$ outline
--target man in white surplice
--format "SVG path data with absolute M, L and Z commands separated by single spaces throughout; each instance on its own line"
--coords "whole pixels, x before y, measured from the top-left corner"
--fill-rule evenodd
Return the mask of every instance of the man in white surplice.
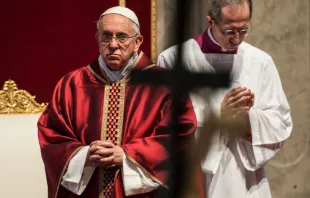
M 229 116 L 233 119 L 239 116 L 248 123 L 248 136 L 239 139 L 231 140 L 218 135 L 214 138 L 211 150 L 202 164 L 202 168 L 205 173 L 207 197 L 222 198 L 231 197 L 235 198 L 252 197 L 271 198 L 270 190 L 263 166 L 276 155 L 285 139 L 289 138 L 292 128 L 292 123 L 289 105 L 285 96 L 277 69 L 271 57 L 265 52 L 243 41 L 244 37 L 248 34 L 250 20 L 252 16 L 252 2 L 248 0 L 210 0 L 210 10 L 206 19 L 209 26 L 205 32 L 183 43 L 183 60 L 188 70 L 196 72 L 210 72 L 231 71 L 232 87 L 225 89 L 221 89 L 213 93 L 209 104 L 206 103 L 206 90 L 202 89 L 191 93 L 191 95 L 198 123 L 197 133 L 210 112 L 210 108 L 221 117 Z M 158 65 L 167 68 L 173 67 L 176 61 L 177 53 L 177 46 L 173 46 L 162 52 L 158 58 Z

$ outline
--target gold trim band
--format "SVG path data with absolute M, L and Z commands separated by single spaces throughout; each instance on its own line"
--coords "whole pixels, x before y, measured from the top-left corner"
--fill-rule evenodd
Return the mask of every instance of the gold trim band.
M 169 187 L 153 175 L 142 166 L 134 159 L 131 156 L 127 155 L 126 156 L 128 160 L 129 160 L 142 170 L 144 174 L 148 176 L 148 177 L 162 186 L 167 189 L 169 189 Z
M 127 7 L 126 6 L 126 0 L 119 0 L 119 6 Z
M 58 193 L 61 182 L 66 170 L 67 170 L 67 168 L 69 164 L 69 163 L 74 156 L 85 146 L 81 146 L 79 147 L 72 152 L 72 153 L 67 160 L 63 168 L 60 176 L 58 182 L 57 188 L 55 194 L 55 198 L 57 198 Z
M 119 146 L 121 145 L 123 134 L 123 118 L 125 98 L 125 93 L 126 83 L 117 82 L 105 86 L 104 100 L 103 109 L 103 116 L 101 126 L 101 140 L 104 141 L 108 140 Z M 105 194 L 108 197 L 112 196 L 109 190 L 112 186 L 111 181 L 117 177 L 118 171 L 114 169 L 110 169 L 100 168 L 99 171 L 99 198 L 105 198 Z
M 146 67 L 142 69 L 143 71 L 147 70 L 156 66 L 155 64 L 151 64 L 153 65 L 146 66 Z
M 95 72 L 90 66 L 89 64 L 87 67 L 87 68 L 96 78 L 102 82 L 106 83 L 107 85 L 108 83 L 108 82 Z
M 156 0 L 151 0 L 151 58 L 153 63 L 156 63 L 157 55 L 157 7 Z

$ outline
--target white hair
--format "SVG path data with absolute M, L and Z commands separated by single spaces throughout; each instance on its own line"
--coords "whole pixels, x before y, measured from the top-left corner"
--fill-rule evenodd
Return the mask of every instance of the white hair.
M 140 35 L 141 33 L 140 34 L 140 29 L 138 25 L 131 20 L 130 20 L 132 24 L 132 26 L 136 34 Z M 102 16 L 97 22 L 96 24 L 97 28 L 98 32 L 100 28 L 100 23 L 102 19 L 104 16 Z

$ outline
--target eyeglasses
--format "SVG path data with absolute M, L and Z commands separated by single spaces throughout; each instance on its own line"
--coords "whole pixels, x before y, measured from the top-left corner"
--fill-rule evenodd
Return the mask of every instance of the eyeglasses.
M 115 38 L 118 42 L 123 43 L 124 43 L 129 39 L 137 36 L 137 34 L 136 34 L 132 36 L 130 36 L 124 33 L 119 33 L 115 35 L 117 36 L 112 36 L 111 34 L 107 33 L 101 33 L 103 34 L 98 33 L 99 42 L 103 44 L 107 44 L 110 43 L 113 38 Z
M 248 28 L 243 29 L 239 30 L 235 29 L 223 29 L 215 22 L 214 22 L 225 36 L 225 37 L 230 38 L 234 38 L 238 35 L 237 34 L 241 37 L 245 37 L 248 36 L 248 35 L 250 31 L 250 29 Z

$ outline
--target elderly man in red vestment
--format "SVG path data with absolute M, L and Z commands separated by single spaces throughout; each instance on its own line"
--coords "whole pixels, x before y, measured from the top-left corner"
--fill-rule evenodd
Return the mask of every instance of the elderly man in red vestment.
M 123 197 L 127 196 L 142 197 L 154 197 L 158 189 L 167 188 L 167 163 L 169 159 L 167 148 L 170 136 L 169 126 L 171 111 L 171 94 L 166 86 L 157 86 L 130 84 L 130 71 L 134 68 L 145 70 L 150 69 L 159 69 L 139 49 L 143 39 L 140 33 L 140 25 L 134 12 L 125 7 L 113 7 L 104 12 L 97 23 L 98 32 L 97 36 L 100 52 L 99 58 L 87 66 L 80 68 L 65 75 L 57 84 L 51 102 L 38 121 L 38 135 L 48 183 L 48 198 L 57 197 L 63 198 L 72 197 Z M 187 96 L 179 101 L 184 108 L 179 116 L 180 129 L 179 134 L 184 143 L 180 149 L 181 153 L 193 137 L 193 133 L 196 127 L 196 118 L 191 102 Z

